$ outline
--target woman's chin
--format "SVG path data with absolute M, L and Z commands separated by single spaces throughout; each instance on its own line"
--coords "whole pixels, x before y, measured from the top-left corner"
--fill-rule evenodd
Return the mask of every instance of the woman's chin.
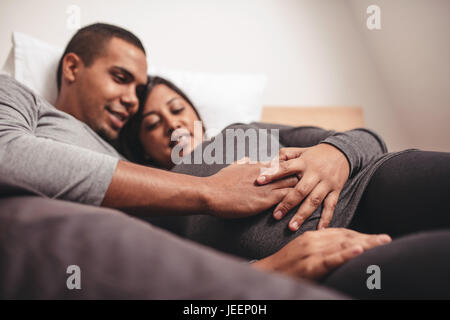
M 178 156 L 176 156 L 178 161 L 184 157 L 187 156 L 192 153 L 195 148 L 195 147 L 199 145 L 199 143 L 191 143 L 189 144 L 183 145 L 177 144 L 176 146 L 179 151 Z M 170 163 L 171 168 L 176 165 L 172 160 L 174 150 L 171 147 L 170 153 L 170 157 L 168 162 Z M 166 168 L 168 167 L 166 166 L 165 166 Z

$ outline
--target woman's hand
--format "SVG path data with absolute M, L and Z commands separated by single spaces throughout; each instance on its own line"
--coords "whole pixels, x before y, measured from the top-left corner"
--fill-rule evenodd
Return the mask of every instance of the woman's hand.
M 334 269 L 367 250 L 391 242 L 391 238 L 387 234 L 375 235 L 363 234 L 352 230 L 340 228 L 330 228 L 317 231 L 308 231 L 288 243 L 285 247 L 268 257 L 253 263 L 252 266 L 262 270 L 280 272 L 292 276 L 305 279 L 318 280 L 326 275 Z
M 339 150 L 331 145 L 323 143 L 309 148 L 284 148 L 280 150 L 279 157 L 279 165 L 275 172 L 269 168 L 263 171 L 256 181 L 260 184 L 267 184 L 281 178 L 293 175 L 297 175 L 300 179 L 298 183 L 283 199 L 276 207 L 274 211 L 274 218 L 278 220 L 282 219 L 290 210 L 303 201 L 303 202 L 289 224 L 289 228 L 295 232 L 323 201 L 324 205 L 318 227 L 319 230 L 328 226 L 332 218 L 341 191 L 348 178 L 350 167 L 346 156 Z

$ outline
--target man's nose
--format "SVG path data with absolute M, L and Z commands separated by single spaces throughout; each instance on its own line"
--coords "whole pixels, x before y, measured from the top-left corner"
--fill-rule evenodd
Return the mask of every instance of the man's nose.
M 128 111 L 133 113 L 138 110 L 136 110 L 138 106 L 139 102 L 135 89 L 130 89 L 122 96 L 121 101 L 122 103 Z

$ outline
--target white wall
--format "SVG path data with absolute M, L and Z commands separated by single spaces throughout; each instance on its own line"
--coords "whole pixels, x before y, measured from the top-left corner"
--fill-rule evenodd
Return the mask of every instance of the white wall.
M 158 65 L 198 71 L 223 72 L 264 72 L 270 77 L 264 100 L 264 105 L 337 105 L 364 106 L 367 125 L 382 134 L 392 151 L 413 146 L 425 148 L 436 147 L 433 137 L 446 131 L 445 121 L 440 122 L 424 135 L 411 133 L 411 127 L 415 127 L 417 119 L 409 113 L 413 109 L 403 108 L 406 100 L 398 81 L 411 81 L 410 73 L 396 73 L 402 62 L 401 57 L 410 58 L 415 52 L 391 50 L 383 54 L 384 47 L 392 41 L 392 37 L 377 42 L 372 39 L 390 35 L 391 27 L 390 19 L 402 20 L 403 10 L 387 13 L 382 6 L 382 31 L 366 31 L 366 2 L 357 0 L 230 0 L 226 1 L 210 0 L 143 0 L 113 1 L 63 0 L 57 1 L 3 0 L 0 4 L 0 65 L 6 57 L 10 44 L 10 37 L 13 30 L 25 32 L 49 42 L 63 46 L 74 32 L 66 27 L 67 14 L 66 9 L 71 3 L 81 7 L 81 25 L 99 21 L 114 23 L 125 27 L 136 33 L 143 41 L 153 62 Z M 433 105 L 430 113 L 441 119 L 441 114 L 448 110 L 448 101 L 440 89 L 440 103 Z M 447 8 L 443 0 L 438 9 L 431 9 L 430 18 L 449 20 L 447 13 L 435 12 Z M 436 50 L 428 45 L 436 43 L 425 41 L 422 50 L 426 57 L 434 57 Z M 430 82 L 423 86 L 443 88 L 446 84 L 444 72 L 438 83 Z M 419 81 L 411 88 L 417 97 L 421 97 L 422 88 Z M 410 10 L 419 10 L 427 0 L 409 0 L 418 4 Z M 438 148 L 450 151 L 450 142 L 442 141 Z M 431 75 L 421 76 L 422 81 L 430 81 Z M 444 30 L 439 29 L 441 36 L 437 39 L 443 40 Z M 422 32 L 424 40 L 430 29 Z M 421 109 L 424 104 L 418 104 L 414 110 Z M 423 68 L 426 73 L 435 70 Z M 374 0 L 369 3 L 383 2 Z M 396 58 L 391 61 L 391 54 Z
M 375 3 L 382 9 L 382 30 L 373 33 L 362 27 L 361 30 L 381 80 L 385 87 L 393 108 L 401 115 L 404 126 L 411 142 L 411 146 L 433 150 L 450 151 L 450 0 L 383 0 L 377 1 L 369 0 L 351 0 L 351 7 L 358 25 L 362 24 L 360 12 L 370 4 Z

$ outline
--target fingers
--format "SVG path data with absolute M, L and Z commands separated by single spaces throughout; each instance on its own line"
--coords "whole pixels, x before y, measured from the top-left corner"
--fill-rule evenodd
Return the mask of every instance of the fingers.
M 356 241 L 346 242 L 347 245 L 341 246 L 342 249 L 324 257 L 322 261 L 325 274 L 340 266 L 346 262 L 368 250 L 374 247 L 386 244 L 393 240 L 386 234 L 381 234 L 379 235 L 364 235 L 369 237 L 367 237 L 366 241 Z
M 327 227 L 330 223 L 336 206 L 338 201 L 339 195 L 339 191 L 331 191 L 329 186 L 323 182 L 318 183 L 316 179 L 305 176 L 287 195 L 276 207 L 273 215 L 275 219 L 280 220 L 293 208 L 303 201 L 296 213 L 292 218 L 289 224 L 289 229 L 292 231 L 297 231 L 301 226 L 322 203 L 323 201 L 324 205 L 318 227 L 319 230 Z
M 389 235 L 385 234 L 382 234 L 378 235 L 365 235 L 367 236 L 366 241 L 361 244 L 363 245 L 365 250 L 367 250 L 375 247 L 381 245 L 386 244 L 392 241 L 392 240 Z
M 329 228 L 329 229 L 318 231 L 320 232 L 324 232 L 337 235 L 340 239 L 344 238 L 348 239 L 352 243 L 357 243 L 362 245 L 367 249 L 380 244 L 384 244 L 389 242 L 392 240 L 389 235 L 385 234 L 367 234 L 358 232 L 350 229 L 342 228 Z
M 341 250 L 328 254 L 318 252 L 309 256 L 307 259 L 305 259 L 298 264 L 298 266 L 294 265 L 294 269 L 290 272 L 302 278 L 313 280 L 317 280 L 323 277 L 333 270 L 355 257 L 364 252 L 364 250 L 361 246 L 357 245 L 353 245 L 352 247 Z
M 391 238 L 385 234 L 376 235 L 364 234 L 351 230 L 343 228 L 328 228 L 323 230 L 313 231 L 308 231 L 290 242 L 278 252 L 273 255 L 272 263 L 277 263 L 276 270 L 292 275 L 307 279 L 315 280 L 321 278 L 334 269 L 340 266 L 353 258 L 374 247 L 391 242 Z
M 294 176 L 290 177 L 284 178 L 273 183 L 269 185 L 264 186 L 264 188 L 266 187 L 271 190 L 275 189 L 290 188 L 294 188 L 299 182 L 299 181 L 298 177 Z
M 392 240 L 390 236 L 386 234 L 370 235 L 364 234 L 360 234 L 361 236 L 359 239 L 355 238 L 350 241 L 344 241 L 340 243 L 340 250 L 334 250 L 334 253 L 327 255 L 324 259 L 324 265 L 330 270 L 334 268 L 339 266 L 345 262 L 362 253 L 377 246 L 383 245 L 391 242 Z
M 270 203 L 276 203 L 280 202 L 283 198 L 285 198 L 288 193 L 290 192 L 291 188 L 283 188 L 285 189 L 280 189 L 272 190 L 270 193 Z
M 307 197 L 316 186 L 319 182 L 317 178 L 313 176 L 304 176 L 300 181 L 286 196 L 276 207 L 274 211 L 274 218 L 279 220 L 285 216 L 289 211 L 300 203 L 303 199 Z
M 302 172 L 305 168 L 305 164 L 303 160 L 299 158 L 296 158 L 291 160 L 285 161 L 278 161 L 272 162 L 271 167 L 267 168 L 263 168 L 260 175 L 257 179 L 257 183 L 262 184 L 266 184 L 278 179 L 288 176 L 297 174 Z M 279 167 L 274 167 L 274 165 Z
M 285 161 L 296 158 L 300 157 L 302 153 L 308 149 L 309 148 L 281 148 L 279 152 L 279 160 Z
M 333 216 L 334 211 L 338 201 L 339 196 L 339 192 L 335 191 L 331 191 L 326 197 L 324 201 L 324 204 L 320 220 L 318 226 L 318 230 L 325 228 L 329 225 Z
M 351 259 L 364 252 L 364 248 L 360 245 L 353 245 L 351 247 L 338 252 L 336 252 L 330 255 L 325 257 L 323 260 L 323 265 L 327 271 L 330 271 L 338 267 Z
M 307 218 L 309 218 L 314 211 L 319 207 L 324 199 L 330 191 L 328 186 L 324 183 L 319 183 L 307 197 L 303 202 L 299 208 L 296 213 L 292 218 L 289 224 L 289 229 L 292 231 L 297 231 Z
M 389 235 L 385 234 L 364 234 L 356 232 L 354 233 L 347 233 L 344 238 L 340 237 L 338 242 L 341 249 L 345 249 L 349 248 L 354 245 L 360 245 L 364 250 L 368 250 L 380 245 L 382 245 L 391 242 L 392 240 Z

